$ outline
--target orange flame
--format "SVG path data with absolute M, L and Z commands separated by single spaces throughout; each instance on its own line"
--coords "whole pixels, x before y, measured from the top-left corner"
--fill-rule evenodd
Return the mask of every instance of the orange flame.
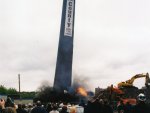
M 86 91 L 83 87 L 79 87 L 78 89 L 77 87 L 77 93 L 78 93 L 83 96 L 87 96 L 87 92 Z

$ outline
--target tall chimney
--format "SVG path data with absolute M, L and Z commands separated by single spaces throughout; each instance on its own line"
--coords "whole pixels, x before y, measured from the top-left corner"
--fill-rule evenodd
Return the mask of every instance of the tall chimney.
M 69 87 L 71 87 L 72 75 L 72 68 L 73 50 L 73 44 L 74 30 L 74 26 L 75 8 L 75 0 L 63 0 L 62 16 L 61 23 L 60 33 L 59 42 L 57 58 L 56 68 L 55 72 L 54 85 L 54 89 L 61 91 L 68 90 Z

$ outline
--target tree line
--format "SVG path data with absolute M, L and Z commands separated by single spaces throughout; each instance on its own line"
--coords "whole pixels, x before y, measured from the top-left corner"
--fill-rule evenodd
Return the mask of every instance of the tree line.
M 8 88 L 2 85 L 0 85 L 0 95 L 4 95 L 9 96 L 7 95 L 12 96 L 17 96 L 15 97 L 19 96 L 23 99 L 29 99 L 30 98 L 31 99 L 35 97 L 36 93 L 37 92 L 31 91 L 33 92 L 20 92 L 20 93 L 14 88 Z

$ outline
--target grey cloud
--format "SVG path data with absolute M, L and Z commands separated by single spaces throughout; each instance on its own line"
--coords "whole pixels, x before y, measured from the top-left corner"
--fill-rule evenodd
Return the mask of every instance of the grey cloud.
M 149 71 L 149 55 L 150 57 L 149 43 L 150 31 L 149 0 L 142 1 L 140 0 L 117 0 L 112 2 L 111 0 L 96 0 L 92 1 L 82 0 L 76 0 L 75 32 L 74 41 L 73 71 L 82 76 L 87 77 L 93 88 L 97 86 L 104 86 L 114 83 L 130 78 L 130 75 L 147 71 Z M 45 1 L 37 0 L 7 0 L 3 1 L 1 0 L 0 3 L 0 68 L 0 74 L 3 75 L 1 81 L 4 85 L 9 86 L 17 87 L 17 74 L 21 72 L 22 78 L 22 90 L 36 90 L 43 80 L 48 80 L 52 85 L 54 78 L 58 44 L 60 27 L 62 4 L 62 0 L 43 0 Z M 14 81 L 10 83 L 6 81 Z

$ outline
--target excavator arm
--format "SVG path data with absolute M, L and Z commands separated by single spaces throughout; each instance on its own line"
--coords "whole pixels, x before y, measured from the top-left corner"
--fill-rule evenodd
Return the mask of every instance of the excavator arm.
M 147 73 L 145 74 L 137 74 L 130 79 L 124 82 L 122 82 L 118 83 L 118 87 L 120 88 L 121 87 L 132 87 L 133 85 L 133 83 L 135 79 L 145 77 L 145 85 L 148 86 L 150 85 L 150 83 L 149 74 Z

